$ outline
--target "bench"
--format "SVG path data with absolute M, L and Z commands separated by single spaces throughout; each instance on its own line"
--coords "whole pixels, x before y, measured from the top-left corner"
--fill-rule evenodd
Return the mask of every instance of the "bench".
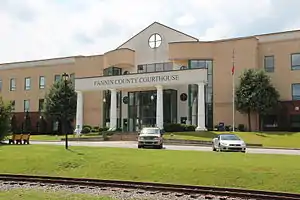
M 23 144 L 29 144 L 30 136 L 30 134 L 13 134 L 11 139 L 9 139 L 9 144 L 22 144 L 23 141 Z

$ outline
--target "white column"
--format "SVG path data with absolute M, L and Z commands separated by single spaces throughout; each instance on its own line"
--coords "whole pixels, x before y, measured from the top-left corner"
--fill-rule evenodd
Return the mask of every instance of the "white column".
M 196 131 L 205 131 L 207 130 L 205 126 L 205 92 L 204 88 L 205 84 L 203 83 L 199 83 L 198 86 L 198 112 L 197 117 L 198 115 L 198 121 Z
M 163 120 L 164 122 L 163 115 L 163 87 L 161 86 L 156 86 L 157 90 L 157 97 L 156 101 L 157 99 L 156 108 L 156 124 L 158 128 L 162 129 L 164 128 L 163 125 Z
M 117 126 L 117 91 L 114 89 L 109 90 L 111 91 L 111 97 L 110 114 L 110 126 L 109 130 L 112 131 L 116 130 Z
M 77 102 L 76 119 L 76 125 L 75 132 L 78 134 L 80 134 L 82 129 L 83 123 L 83 95 L 81 91 L 76 91 L 77 95 Z

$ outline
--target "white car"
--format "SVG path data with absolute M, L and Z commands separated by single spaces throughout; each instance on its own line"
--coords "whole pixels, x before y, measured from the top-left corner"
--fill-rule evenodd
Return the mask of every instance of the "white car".
M 217 137 L 212 140 L 212 147 L 213 151 L 237 151 L 245 153 L 246 151 L 246 144 L 241 138 L 234 134 L 219 134 Z
M 142 148 L 147 146 L 148 147 L 153 147 L 161 149 L 163 148 L 163 130 L 159 129 L 161 128 L 150 127 L 148 128 L 144 128 L 139 132 L 138 143 L 138 148 Z

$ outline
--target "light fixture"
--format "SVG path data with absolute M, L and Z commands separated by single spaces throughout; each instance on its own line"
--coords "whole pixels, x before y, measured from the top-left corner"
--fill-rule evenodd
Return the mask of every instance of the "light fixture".
M 151 100 L 154 100 L 154 95 L 151 95 L 150 99 L 151 97 Z
M 69 73 L 68 75 L 65 71 L 62 75 L 63 80 L 66 81 L 69 79 Z
M 104 104 L 106 101 L 106 99 L 104 97 L 103 100 Z

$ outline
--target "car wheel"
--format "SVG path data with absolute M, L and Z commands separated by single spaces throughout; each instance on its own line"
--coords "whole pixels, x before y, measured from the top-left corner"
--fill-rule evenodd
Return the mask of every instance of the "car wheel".
M 220 146 L 220 143 L 218 146 L 218 152 L 222 152 L 222 150 Z
M 212 149 L 214 151 L 216 151 L 216 149 L 213 144 Z
M 242 151 L 242 153 L 246 153 L 246 149 L 245 151 Z
M 160 146 L 159 144 L 159 149 L 163 149 L 163 144 L 161 144 Z
M 138 145 L 138 148 L 144 148 L 140 145 Z

